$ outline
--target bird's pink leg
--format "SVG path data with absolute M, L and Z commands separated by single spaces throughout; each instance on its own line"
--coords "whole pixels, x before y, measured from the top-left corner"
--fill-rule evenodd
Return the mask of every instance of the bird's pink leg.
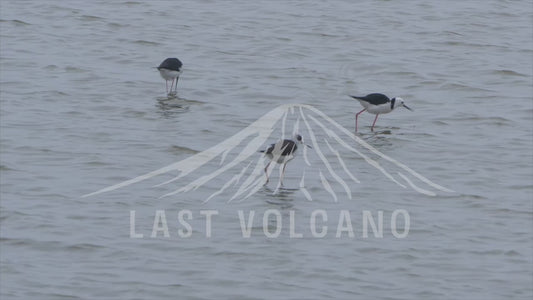
M 165 80 L 166 86 L 166 92 L 168 95 L 168 80 Z
M 176 77 L 175 82 L 175 87 L 174 91 L 177 95 L 177 86 L 179 77 L 180 76 Z
M 264 170 L 265 171 L 266 179 L 267 179 L 264 185 L 267 185 L 269 181 L 268 170 L 268 168 L 271 162 L 269 162 L 266 166 Z
M 358 128 L 358 118 L 359 114 L 364 113 L 362 112 L 366 111 L 366 108 L 356 114 L 355 128 L 355 132 L 357 132 Z
M 283 181 L 285 170 L 287 163 L 284 163 L 281 176 L 280 177 L 280 185 L 283 186 Z
M 172 92 L 172 91 L 174 84 L 174 79 L 172 79 L 170 91 L 170 95 Z
M 376 114 L 376 115 L 375 119 L 371 128 L 371 131 L 373 131 L 374 127 L 375 124 L 379 115 L 380 114 Z

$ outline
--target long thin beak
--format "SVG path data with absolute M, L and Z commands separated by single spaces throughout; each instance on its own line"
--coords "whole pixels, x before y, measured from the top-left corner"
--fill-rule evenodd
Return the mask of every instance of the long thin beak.
M 404 104 L 402 105 L 407 109 L 411 111 L 413 111 L 413 110 Z
M 304 145 L 306 146 L 311 149 L 313 148 L 310 146 L 311 145 L 306 144 Z

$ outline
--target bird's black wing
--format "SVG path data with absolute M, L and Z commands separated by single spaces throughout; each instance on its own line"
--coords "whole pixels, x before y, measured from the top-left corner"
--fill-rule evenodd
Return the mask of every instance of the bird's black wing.
M 295 142 L 294 141 L 285 139 L 283 142 L 282 147 L 282 154 L 280 155 L 287 156 L 292 154 L 297 150 L 297 146 Z
M 159 65 L 158 69 L 162 69 L 160 68 L 166 69 L 178 71 L 181 69 L 182 65 L 182 63 L 179 59 L 175 58 L 167 58 Z
M 386 104 L 386 103 L 390 102 L 390 100 L 386 95 L 378 93 L 373 93 L 365 96 L 351 96 L 352 98 L 362 100 L 374 105 Z
M 297 146 L 295 142 L 291 140 L 285 139 L 282 144 L 281 149 L 275 149 L 278 150 L 282 150 L 281 154 L 275 154 L 278 155 L 287 156 L 292 154 L 297 150 Z M 268 154 L 272 154 L 276 146 L 276 144 L 271 144 L 266 150 L 262 150 L 258 152 Z

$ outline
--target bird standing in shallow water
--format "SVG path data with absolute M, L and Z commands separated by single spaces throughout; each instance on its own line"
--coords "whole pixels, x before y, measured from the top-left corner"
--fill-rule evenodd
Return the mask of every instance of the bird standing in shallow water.
M 365 108 L 356 114 L 355 129 L 357 133 L 358 125 L 358 116 L 365 111 L 376 115 L 376 116 L 372 125 L 371 130 L 372 131 L 379 115 L 380 114 L 388 113 L 400 106 L 412 111 L 412 109 L 406 106 L 402 98 L 396 97 L 389 99 L 386 95 L 378 93 L 374 93 L 364 96 L 350 96 L 358 101 Z
M 179 77 L 182 72 L 182 63 L 179 59 L 175 58 L 166 58 L 157 68 L 160 73 L 161 77 L 165 79 L 166 83 L 166 91 L 168 95 L 175 95 L 177 92 L 177 85 Z M 172 80 L 171 86 L 169 92 L 168 85 L 168 80 Z M 172 90 L 173 86 L 175 81 L 175 88 L 173 92 Z
M 283 186 L 283 179 L 286 166 L 288 162 L 294 158 L 295 153 L 298 148 L 296 143 L 302 144 L 310 148 L 312 147 L 303 143 L 302 136 L 296 133 L 294 137 L 296 141 L 288 139 L 282 140 L 274 144 L 272 144 L 265 150 L 259 151 L 263 153 L 271 160 L 266 166 L 264 170 L 267 178 L 265 185 L 269 183 L 268 168 L 273 161 L 279 164 L 283 164 L 282 171 L 280 178 L 280 185 Z

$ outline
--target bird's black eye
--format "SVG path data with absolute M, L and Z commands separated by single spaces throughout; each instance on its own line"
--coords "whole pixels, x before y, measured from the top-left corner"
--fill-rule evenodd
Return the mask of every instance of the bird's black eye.
M 302 136 L 301 135 L 297 135 L 296 137 L 298 141 L 301 141 L 302 140 Z

